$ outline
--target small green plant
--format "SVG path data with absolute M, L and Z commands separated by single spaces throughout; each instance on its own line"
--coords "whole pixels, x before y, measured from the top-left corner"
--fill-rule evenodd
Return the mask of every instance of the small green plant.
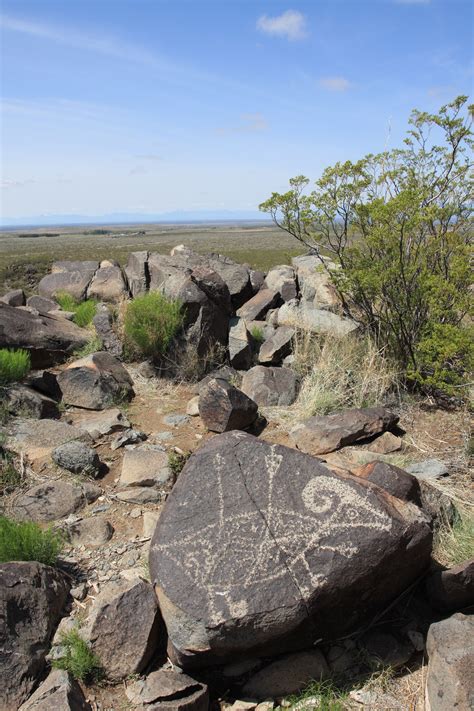
M 264 342 L 265 338 L 263 328 L 258 326 L 253 326 L 250 332 L 252 337 L 257 344 L 260 344 Z
M 0 496 L 10 493 L 20 485 L 22 480 L 21 475 L 15 465 L 11 456 L 7 451 L 0 454 Z
M 64 311 L 68 311 L 74 313 L 74 322 L 81 327 L 86 327 L 91 324 L 96 312 L 97 303 L 96 300 L 90 299 L 81 302 L 77 302 L 71 295 L 65 292 L 59 292 L 55 297 L 57 302 Z
M 31 362 L 30 353 L 23 349 L 14 350 L 2 348 L 0 351 L 0 384 L 6 384 L 18 381 L 24 378 L 29 371 L 31 366 Z
M 347 693 L 339 690 L 329 681 L 313 681 L 298 695 L 292 696 L 287 699 L 291 711 L 343 711 L 347 708 L 344 702 L 347 697 Z
M 63 538 L 59 533 L 50 528 L 42 530 L 38 524 L 33 522 L 16 522 L 0 515 L 0 562 L 19 561 L 35 561 L 54 566 L 63 547 Z
M 74 678 L 85 683 L 92 683 L 99 680 L 103 675 L 103 670 L 98 658 L 92 651 L 85 640 L 80 636 L 77 630 L 72 630 L 63 634 L 61 638 L 61 642 L 65 652 L 64 656 L 52 662 L 53 667 L 66 670 L 71 673 Z
M 460 511 L 458 517 L 452 525 L 445 524 L 439 529 L 435 542 L 435 556 L 442 563 L 449 566 L 457 565 L 474 557 L 474 513 L 466 511 Z
M 183 324 L 182 303 L 177 300 L 170 299 L 158 292 L 150 292 L 136 298 L 128 304 L 125 315 L 124 324 L 124 329 L 127 347 L 133 353 L 157 360 L 166 353 L 174 338 Z
M 89 339 L 84 346 L 74 351 L 73 355 L 73 359 L 77 359 L 85 357 L 91 354 L 102 350 L 103 346 L 102 341 L 98 335 L 92 335 Z
M 192 453 L 188 452 L 184 453 L 175 451 L 170 451 L 168 454 L 168 465 L 175 478 L 180 474 L 184 466 Z

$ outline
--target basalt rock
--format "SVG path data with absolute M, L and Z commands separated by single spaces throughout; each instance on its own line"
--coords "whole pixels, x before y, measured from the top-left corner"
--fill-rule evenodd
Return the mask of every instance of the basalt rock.
M 245 429 L 254 423 L 258 413 L 258 405 L 244 393 L 224 380 L 216 378 L 210 381 L 204 390 L 200 391 L 199 402 L 199 413 L 205 425 L 209 430 L 220 433 L 234 429 Z
M 288 368 L 272 367 L 267 367 L 260 365 L 252 368 L 243 375 L 241 388 L 243 392 L 260 406 L 287 406 L 292 404 L 296 398 L 298 387 L 298 380 L 295 372 Z
M 314 458 L 287 447 L 271 444 L 239 431 L 214 437 L 189 458 L 165 504 L 157 524 L 150 551 L 150 572 L 170 640 L 170 652 L 179 665 L 189 667 L 214 661 L 224 663 L 242 656 L 279 653 L 313 644 L 314 640 L 338 638 L 392 601 L 426 569 L 430 562 L 431 531 L 426 518 L 416 505 L 399 500 L 373 484 L 348 474 L 334 474 Z
M 19 711 L 91 711 L 91 706 L 86 700 L 81 688 L 78 683 L 69 672 L 59 669 L 53 669 L 43 683 L 38 687 L 25 704 L 20 707 Z
M 54 262 L 52 269 L 52 273 L 47 275 L 39 282 L 38 291 L 40 296 L 50 299 L 54 299 L 58 294 L 65 293 L 70 294 L 76 301 L 81 301 L 86 298 L 87 289 L 95 273 L 99 266 L 97 262 L 87 261 L 83 262 L 77 261 Z
M 69 364 L 67 368 L 60 373 L 57 378 L 59 386 L 62 392 L 63 400 L 66 404 L 93 410 L 103 410 L 117 402 L 130 400 L 134 395 L 132 379 L 122 364 L 108 352 L 97 352 Z

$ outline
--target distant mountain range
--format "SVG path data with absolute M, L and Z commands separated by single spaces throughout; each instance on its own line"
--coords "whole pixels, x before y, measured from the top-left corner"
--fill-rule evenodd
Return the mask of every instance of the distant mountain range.
M 269 221 L 267 216 L 255 210 L 229 210 L 227 211 L 175 211 L 163 213 L 111 213 L 100 215 L 61 214 L 52 214 L 27 217 L 0 217 L 0 225 L 2 229 L 28 227 L 66 226 L 77 225 L 95 225 L 161 223 L 224 222 L 235 221 Z

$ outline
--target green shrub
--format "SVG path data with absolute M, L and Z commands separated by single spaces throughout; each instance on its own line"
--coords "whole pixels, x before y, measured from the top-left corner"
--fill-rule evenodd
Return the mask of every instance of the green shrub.
M 22 349 L 15 350 L 2 348 L 4 349 L 0 349 L 0 384 L 6 384 L 18 381 L 24 378 L 29 371 L 31 366 L 30 352 Z
M 264 342 L 265 338 L 263 328 L 258 326 L 253 326 L 250 332 L 252 337 L 257 344 L 260 344 Z
M 38 524 L 33 522 L 16 522 L 0 515 L 0 562 L 17 561 L 35 561 L 49 565 L 54 565 L 63 547 L 63 540 L 61 535 L 50 528 L 42 530 Z
M 72 630 L 61 635 L 61 644 L 64 648 L 64 655 L 58 659 L 53 660 L 52 665 L 56 668 L 63 669 L 71 673 L 74 678 L 86 683 L 92 683 L 100 679 L 103 675 L 103 671 L 98 657 L 92 652 L 87 643 L 79 634 L 77 630 Z
M 186 453 L 174 451 L 170 451 L 168 454 L 168 465 L 175 478 L 180 474 L 183 468 L 190 456 L 191 452 L 186 452 Z
M 13 491 L 20 485 L 22 480 L 20 472 L 17 469 L 11 456 L 7 451 L 0 454 L 0 496 L 5 495 Z
M 73 359 L 79 359 L 102 350 L 103 346 L 103 343 L 101 339 L 98 335 L 92 335 L 89 339 L 84 346 L 74 351 L 73 355 Z
M 96 312 L 97 301 L 93 299 L 89 299 L 78 303 L 71 295 L 65 292 L 59 292 L 55 297 L 57 302 L 63 310 L 74 313 L 73 321 L 80 327 L 86 327 L 91 324 Z
M 127 307 L 124 320 L 124 329 L 127 346 L 132 353 L 138 354 L 155 360 L 164 355 L 181 327 L 183 323 L 182 304 L 177 300 L 169 299 L 159 292 L 149 292 L 131 301 Z

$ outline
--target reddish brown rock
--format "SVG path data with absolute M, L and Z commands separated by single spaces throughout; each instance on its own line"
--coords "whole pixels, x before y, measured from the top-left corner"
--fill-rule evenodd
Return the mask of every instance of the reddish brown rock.
M 375 461 L 357 469 L 353 470 L 354 474 L 370 481 L 378 485 L 392 495 L 405 501 L 411 501 L 418 505 L 421 505 L 420 492 L 420 486 L 416 478 L 398 467 L 388 463 L 380 461 Z
M 236 429 L 244 429 L 252 425 L 258 415 L 258 405 L 244 393 L 223 379 L 215 378 L 208 383 L 199 394 L 199 413 L 205 425 L 209 430 L 220 433 Z

